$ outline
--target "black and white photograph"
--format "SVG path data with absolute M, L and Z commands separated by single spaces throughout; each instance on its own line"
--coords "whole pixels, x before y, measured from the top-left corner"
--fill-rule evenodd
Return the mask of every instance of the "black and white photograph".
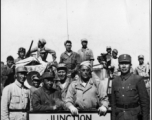
M 151 120 L 151 0 L 1 0 L 1 87 L 0 92 L 1 108 L 1 120 Z

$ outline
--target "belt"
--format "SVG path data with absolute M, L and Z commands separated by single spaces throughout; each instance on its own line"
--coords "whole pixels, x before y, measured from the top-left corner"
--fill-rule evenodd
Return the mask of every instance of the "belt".
M 9 109 L 9 112 L 27 112 L 29 110 L 25 109 Z
M 139 106 L 139 104 L 137 103 L 133 103 L 131 104 L 127 104 L 129 105 L 123 104 L 116 104 L 116 107 L 121 108 L 127 109 L 130 108 L 135 108 Z

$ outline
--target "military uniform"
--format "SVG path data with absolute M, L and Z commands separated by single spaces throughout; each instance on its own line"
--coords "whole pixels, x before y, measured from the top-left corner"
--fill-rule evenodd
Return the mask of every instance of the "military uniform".
M 70 72 L 76 68 L 77 66 L 77 64 L 78 66 L 80 62 L 79 57 L 79 55 L 75 52 L 72 51 L 70 57 L 66 51 L 65 52 L 61 54 L 60 59 L 60 63 L 62 63 L 66 64 L 68 71 L 69 72 Z
M 24 57 L 23 59 L 19 57 L 13 61 L 16 63 L 19 62 L 21 60 L 25 59 Z
M 102 84 L 95 84 L 95 81 L 91 78 L 87 84 L 86 87 L 83 86 L 80 80 L 80 79 L 76 81 L 73 81 L 70 85 L 68 89 L 68 91 L 66 97 L 66 107 L 68 108 L 73 105 L 79 109 L 87 110 L 90 109 L 96 109 L 102 105 L 108 108 L 108 103 L 109 105 L 108 99 L 106 94 L 106 90 L 104 88 Z
M 150 119 L 149 118 L 149 112 L 150 108 L 149 106 L 150 100 L 142 77 L 139 76 L 131 73 L 130 72 L 120 76 L 115 77 L 113 81 L 112 82 L 112 101 L 111 105 L 112 109 L 112 120 L 138 120 L 138 116 L 142 111 L 143 118 L 141 119 L 146 120 Z M 130 56 L 125 54 L 126 55 L 123 55 L 119 56 L 119 63 L 121 59 L 121 61 L 126 62 L 130 61 L 131 63 L 131 58 Z
M 26 112 L 29 110 L 30 92 L 28 89 L 16 80 L 15 82 L 5 87 L 2 94 L 1 107 L 1 120 L 26 120 L 27 114 Z

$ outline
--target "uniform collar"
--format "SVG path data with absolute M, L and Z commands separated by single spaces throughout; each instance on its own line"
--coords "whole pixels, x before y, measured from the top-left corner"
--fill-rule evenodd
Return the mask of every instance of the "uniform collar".
M 83 49 L 85 48 L 81 48 L 81 51 L 85 50 L 89 50 L 89 48 Z
M 17 80 L 15 80 L 15 84 L 19 87 L 21 88 L 25 86 L 23 85 Z
M 88 84 L 92 85 L 93 84 L 93 80 L 90 78 L 87 84 L 88 86 Z M 81 78 L 78 80 L 79 85 L 82 86 L 83 86 Z
M 67 51 L 63 52 L 68 55 L 68 52 Z M 72 49 L 71 51 L 71 55 L 73 53 Z
M 122 80 L 127 80 L 132 74 L 133 73 L 129 73 L 125 75 L 121 75 Z
M 47 90 L 43 85 L 42 88 L 45 93 L 50 94 L 54 91 L 57 89 L 55 88 L 50 89 L 52 90 Z

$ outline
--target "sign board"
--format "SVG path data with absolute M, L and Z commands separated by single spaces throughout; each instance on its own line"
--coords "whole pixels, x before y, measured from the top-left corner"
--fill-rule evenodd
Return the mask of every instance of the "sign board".
M 69 113 L 65 112 L 67 113 L 29 113 L 28 116 L 28 120 L 111 120 L 111 113 L 108 113 L 104 116 L 99 116 L 97 112 L 95 114 L 95 112 L 93 113 L 89 112 L 91 113 L 83 112 L 84 113 L 80 112 L 78 116 L 72 116 L 70 112 Z

